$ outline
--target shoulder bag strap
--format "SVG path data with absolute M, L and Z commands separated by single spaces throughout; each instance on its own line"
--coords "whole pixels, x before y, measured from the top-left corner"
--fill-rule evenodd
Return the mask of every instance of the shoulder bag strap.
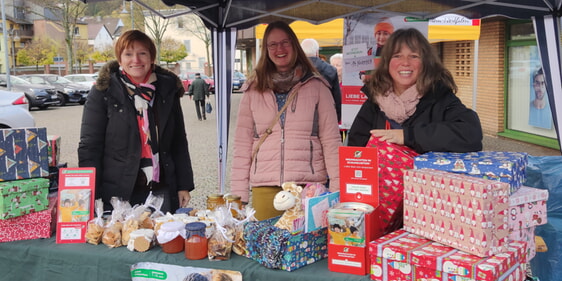
M 251 161 L 252 162 L 254 161 L 258 151 L 261 145 L 265 140 L 272 132 L 272 129 L 278 121 L 280 117 L 297 94 L 299 87 L 300 89 L 300 83 L 297 87 L 293 88 L 288 97 L 287 100 L 283 106 L 278 112 L 276 116 L 272 121 L 269 126 L 259 139 L 257 144 L 252 154 Z

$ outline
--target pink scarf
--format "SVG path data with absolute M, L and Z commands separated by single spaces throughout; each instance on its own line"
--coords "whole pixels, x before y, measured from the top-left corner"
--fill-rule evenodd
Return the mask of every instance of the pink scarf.
M 416 85 L 413 85 L 405 91 L 398 97 L 391 89 L 383 95 L 376 95 L 375 99 L 377 103 L 388 118 L 397 122 L 401 124 L 407 119 L 415 113 L 416 107 L 419 102 L 420 96 L 416 88 Z

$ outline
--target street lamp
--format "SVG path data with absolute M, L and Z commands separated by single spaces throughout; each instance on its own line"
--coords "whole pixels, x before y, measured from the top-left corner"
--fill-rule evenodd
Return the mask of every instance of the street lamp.
M 12 67 L 14 73 L 12 74 L 16 75 L 17 55 L 16 45 L 15 44 L 20 41 L 20 37 L 18 35 L 18 29 L 9 29 L 8 32 L 9 37 L 11 40 L 11 53 L 13 62 Z

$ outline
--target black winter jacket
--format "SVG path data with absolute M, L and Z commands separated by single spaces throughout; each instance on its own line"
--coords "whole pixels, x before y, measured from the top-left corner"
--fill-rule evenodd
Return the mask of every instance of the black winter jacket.
M 466 107 L 452 91 L 442 85 L 436 85 L 435 90 L 422 97 L 419 102 L 413 115 L 402 123 L 404 134 L 404 144 L 419 153 L 423 153 L 431 151 L 452 152 L 469 152 L 482 150 L 482 143 L 483 135 L 480 121 L 476 112 Z M 385 129 L 386 116 L 370 97 L 361 107 L 350 129 L 348 136 L 348 146 L 366 146 L 370 136 L 370 129 Z
M 327 81 L 330 84 L 332 96 L 334 100 L 336 108 L 337 118 L 338 116 L 338 122 L 342 121 L 341 120 L 341 102 L 342 104 L 341 90 L 338 77 L 336 68 L 321 59 L 317 57 L 309 57 L 312 63 L 318 71 Z
M 105 204 L 109 203 L 112 196 L 120 197 L 124 200 L 130 200 L 139 171 L 141 152 L 140 138 L 134 106 L 125 87 L 117 75 L 120 66 L 114 61 L 108 63 L 101 69 L 95 86 L 90 92 L 83 111 L 80 140 L 78 149 L 79 167 L 96 167 L 96 198 L 102 198 Z M 154 100 L 158 125 L 160 172 L 160 181 L 170 195 L 172 212 L 179 206 L 177 191 L 186 190 L 190 191 L 194 189 L 194 183 L 193 174 L 186 135 L 183 115 L 180 103 L 180 98 L 184 91 L 181 82 L 177 76 L 171 72 L 157 66 L 154 71 L 157 75 L 155 99 Z

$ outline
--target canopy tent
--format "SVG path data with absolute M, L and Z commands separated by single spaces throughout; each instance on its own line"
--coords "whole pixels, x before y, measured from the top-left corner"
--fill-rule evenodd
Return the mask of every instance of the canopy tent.
M 211 31 L 213 39 L 214 76 L 216 81 L 218 133 L 218 157 L 220 190 L 224 192 L 229 121 L 232 69 L 234 62 L 234 48 L 236 30 L 249 28 L 261 24 L 266 24 L 280 19 L 289 23 L 299 20 L 317 25 L 360 13 L 379 13 L 387 15 L 397 15 L 427 19 L 432 19 L 442 15 L 454 13 L 472 19 L 479 19 L 498 15 L 520 19 L 535 19 L 537 38 L 541 52 L 541 58 L 549 84 L 549 97 L 553 99 L 552 110 L 558 138 L 560 144 L 560 125 L 558 117 L 562 117 L 562 96 L 560 62 L 560 45 L 559 30 L 562 0 L 393 0 L 225 0 L 161 0 L 168 5 L 183 5 L 191 10 L 173 14 L 161 15 L 164 19 L 188 13 L 196 13 Z M 159 13 L 141 0 L 132 0 L 154 12 Z M 82 0 L 87 3 L 105 0 Z

